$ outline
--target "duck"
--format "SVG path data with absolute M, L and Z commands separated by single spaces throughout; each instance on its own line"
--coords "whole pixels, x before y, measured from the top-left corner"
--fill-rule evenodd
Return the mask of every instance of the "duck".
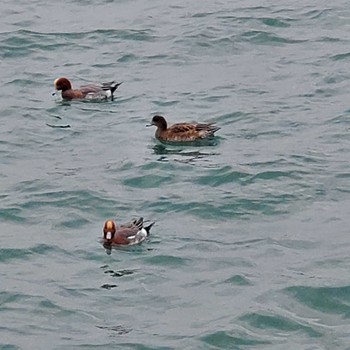
M 104 225 L 103 232 L 103 237 L 102 242 L 105 247 L 110 247 L 116 245 L 133 245 L 138 244 L 142 242 L 150 235 L 150 231 L 155 222 L 150 223 L 148 226 L 144 226 L 144 222 L 142 217 L 138 218 L 131 221 L 131 222 L 118 226 L 116 224 L 114 220 L 107 220 Z
M 68 79 L 64 77 L 59 77 L 54 82 L 54 86 L 56 90 L 53 94 L 54 96 L 57 91 L 61 91 L 61 95 L 64 100 L 100 100 L 100 101 L 109 99 L 113 101 L 114 96 L 113 95 L 115 91 L 123 82 L 117 83 L 113 81 L 105 83 L 97 84 L 92 84 L 84 85 L 77 89 L 73 89 L 71 83 Z
M 214 125 L 214 123 L 190 123 L 186 122 L 178 123 L 172 125 L 168 127 L 166 119 L 162 116 L 156 114 L 152 119 L 151 124 L 146 126 L 156 126 L 157 128 L 155 136 L 158 140 L 168 142 L 191 142 L 195 141 L 202 140 L 213 137 L 215 132 L 221 128 Z

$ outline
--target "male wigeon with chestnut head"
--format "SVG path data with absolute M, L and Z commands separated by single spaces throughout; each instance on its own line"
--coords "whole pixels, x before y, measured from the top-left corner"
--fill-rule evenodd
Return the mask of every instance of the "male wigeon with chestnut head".
M 149 236 L 151 227 L 156 223 L 154 222 L 150 223 L 148 226 L 144 226 L 143 218 L 142 217 L 135 219 L 129 223 L 119 226 L 119 228 L 113 220 L 107 220 L 104 225 L 103 232 L 103 237 L 102 242 L 105 248 L 110 248 L 111 246 L 128 245 L 133 245 L 138 244 L 142 242 Z
M 94 100 L 98 101 L 109 100 L 107 99 L 113 100 L 113 95 L 115 91 L 122 83 L 115 83 L 114 81 L 106 83 L 96 84 L 92 84 L 84 85 L 74 90 L 70 81 L 66 77 L 57 78 L 54 82 L 54 86 L 57 91 L 61 91 L 61 95 L 64 100 Z M 52 94 L 55 95 L 55 92 Z

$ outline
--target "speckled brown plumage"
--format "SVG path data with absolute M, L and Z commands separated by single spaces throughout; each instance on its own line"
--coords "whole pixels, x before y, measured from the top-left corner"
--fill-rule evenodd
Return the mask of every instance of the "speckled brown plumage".
M 220 129 L 212 123 L 186 123 L 188 122 L 174 124 L 168 127 L 165 118 L 162 116 L 157 115 L 153 117 L 151 124 L 157 127 L 156 133 L 155 134 L 156 138 L 162 141 L 173 142 L 188 142 L 206 139 L 207 138 L 213 137 L 215 132 Z

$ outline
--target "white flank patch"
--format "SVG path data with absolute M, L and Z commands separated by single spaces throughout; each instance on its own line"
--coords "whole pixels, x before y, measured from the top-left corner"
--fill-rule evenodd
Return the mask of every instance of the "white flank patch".
M 140 233 L 143 237 L 147 237 L 147 231 L 143 228 L 139 231 L 139 235 Z

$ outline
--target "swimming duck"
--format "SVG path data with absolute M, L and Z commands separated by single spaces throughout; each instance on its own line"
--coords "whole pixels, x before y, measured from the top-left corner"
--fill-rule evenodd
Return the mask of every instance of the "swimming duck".
M 121 225 L 119 228 L 113 220 L 107 220 L 104 225 L 103 232 L 103 244 L 105 247 L 109 247 L 113 245 L 133 245 L 138 244 L 142 242 L 149 236 L 151 227 L 156 223 L 153 222 L 147 226 L 144 226 L 143 218 L 142 217 L 133 220 L 129 223 Z
M 157 139 L 161 141 L 172 142 L 188 142 L 206 139 L 214 136 L 215 132 L 220 129 L 212 123 L 186 123 L 188 122 L 174 124 L 168 127 L 164 116 L 157 115 L 152 118 L 151 124 L 146 126 L 150 126 L 155 125 L 157 128 L 155 135 Z
M 62 77 L 54 80 L 54 86 L 57 91 L 62 91 L 61 95 L 64 100 L 71 100 L 75 99 L 86 100 L 105 100 L 109 99 L 113 100 L 113 94 L 118 87 L 121 83 L 115 83 L 114 81 L 106 83 L 98 84 L 90 84 L 81 86 L 79 89 L 73 89 L 71 82 L 66 78 Z M 56 91 L 52 94 L 55 95 Z

